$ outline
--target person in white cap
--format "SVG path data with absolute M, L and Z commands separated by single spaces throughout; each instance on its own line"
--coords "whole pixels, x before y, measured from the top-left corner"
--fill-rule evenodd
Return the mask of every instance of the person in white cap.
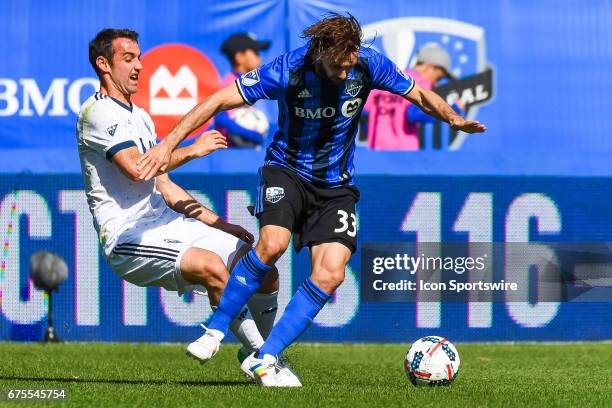
M 368 147 L 375 150 L 416 150 L 420 149 L 418 133 L 422 123 L 432 123 L 438 120 L 422 112 L 416 105 L 401 97 L 388 92 L 376 90 L 372 92 L 365 106 L 368 117 Z M 417 53 L 416 64 L 414 68 L 403 71 L 415 80 L 419 86 L 428 90 L 432 89 L 438 81 L 444 78 L 454 79 L 451 73 L 451 58 L 445 50 L 434 43 L 427 43 Z M 451 105 L 458 113 L 463 115 L 462 108 L 456 104 Z

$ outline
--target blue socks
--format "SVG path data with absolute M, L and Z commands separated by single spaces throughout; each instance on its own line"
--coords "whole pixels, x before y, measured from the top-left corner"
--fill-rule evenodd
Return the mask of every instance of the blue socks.
M 269 336 L 262 347 L 259 352 L 259 357 L 268 354 L 277 356 L 303 333 L 326 303 L 330 296 L 321 289 L 309 278 L 308 278 L 297 291 L 287 306 L 282 317 L 273 328 Z
M 209 323 L 208 328 L 221 331 L 226 335 L 233 318 L 237 316 L 252 295 L 259 287 L 266 273 L 273 268 L 265 264 L 257 257 L 255 249 L 251 249 L 236 265 L 231 275 L 220 299 L 217 310 Z

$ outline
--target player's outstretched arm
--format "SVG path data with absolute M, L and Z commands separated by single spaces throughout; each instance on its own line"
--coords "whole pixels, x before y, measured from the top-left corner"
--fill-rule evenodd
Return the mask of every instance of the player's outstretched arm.
M 148 180 L 155 176 L 159 170 L 165 172 L 170 162 L 171 157 L 171 153 L 179 143 L 185 139 L 185 137 L 201 126 L 216 114 L 221 111 L 227 110 L 244 105 L 244 101 L 236 88 L 236 84 L 232 83 L 205 99 L 184 116 L 170 133 L 157 145 L 145 153 L 137 164 L 141 180 Z
M 253 244 L 254 238 L 252 234 L 238 225 L 228 223 L 214 212 L 201 204 L 185 190 L 171 180 L 167 173 L 156 177 L 156 188 L 161 194 L 168 206 L 175 211 L 183 214 L 187 217 L 196 219 L 201 222 L 212 227 L 219 229 L 233 235 L 251 245 Z
M 452 107 L 445 102 L 442 98 L 432 91 L 426 90 L 415 84 L 412 90 L 405 96 L 409 101 L 417 105 L 426 113 L 450 124 L 453 129 L 460 130 L 469 133 L 479 133 L 486 131 L 486 126 L 477 121 L 471 120 L 467 120 L 455 112 Z
M 196 158 L 200 158 L 220 149 L 226 149 L 228 145 L 226 137 L 215 129 L 210 131 L 204 132 L 191 145 L 172 151 L 170 162 L 164 171 L 158 171 L 157 175 L 166 173 Z
M 197 140 L 189 146 L 175 150 L 171 154 L 170 162 L 165 170 L 167 172 L 180 166 L 195 158 L 203 157 L 214 151 L 227 148 L 227 140 L 222 134 L 215 130 L 205 132 L 199 136 Z M 144 181 L 140 176 L 140 171 L 136 163 L 143 157 L 136 146 L 118 151 L 111 159 L 114 164 L 119 168 L 124 175 L 133 181 L 137 182 Z M 155 175 L 158 176 L 164 173 L 160 171 Z

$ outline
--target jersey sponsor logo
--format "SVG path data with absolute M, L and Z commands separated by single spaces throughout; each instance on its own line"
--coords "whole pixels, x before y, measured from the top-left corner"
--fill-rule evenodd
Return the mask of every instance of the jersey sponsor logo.
M 148 111 L 153 121 L 159 138 L 165 137 L 179 120 L 185 114 L 200 101 L 217 90 L 220 85 L 219 75 L 215 67 L 206 55 L 194 48 L 180 44 L 170 44 L 154 48 L 144 54 L 142 58 L 143 69 L 140 74 L 139 85 L 139 90 L 134 96 L 134 103 Z M 204 128 L 211 124 L 207 123 L 201 128 L 195 131 L 192 135 L 197 134 Z
M 358 113 L 362 103 L 362 99 L 360 98 L 352 98 L 347 100 L 342 104 L 341 109 L 342 115 L 348 118 L 352 117 L 356 114 Z
M 257 69 L 250 71 L 243 75 L 241 79 L 241 83 L 246 86 L 252 86 L 260 82 L 260 79 L 259 74 Z
M 297 98 L 310 98 L 313 96 L 307 88 L 304 88 L 299 94 L 298 92 Z
M 344 82 L 346 82 L 346 93 L 353 97 L 354 97 L 359 93 L 363 86 L 362 80 L 360 79 L 348 79 Z
M 407 68 L 412 67 L 419 49 L 426 44 L 431 43 L 444 49 L 451 58 L 451 72 L 457 79 L 433 89 L 450 104 L 460 100 L 465 106 L 467 119 L 476 119 L 479 107 L 493 98 L 493 68 L 485 58 L 486 52 L 485 31 L 482 27 L 457 20 L 433 17 L 401 17 L 374 22 L 363 27 L 364 41 L 371 41 L 372 47 L 379 50 L 397 65 L 398 71 L 403 77 Z M 462 132 L 451 131 L 450 142 L 447 148 L 451 150 L 460 149 L 468 135 Z
M 110 136 L 114 136 L 115 133 L 117 128 L 118 124 L 115 124 L 107 128 L 107 131 Z
M 276 203 L 280 201 L 284 196 L 284 188 L 280 187 L 268 187 L 266 190 L 266 201 L 270 202 L 271 203 Z
M 295 106 L 294 109 L 295 115 L 298 117 L 308 119 L 315 119 L 328 118 L 332 117 L 336 115 L 336 109 L 333 107 L 320 107 L 315 109 L 303 108 Z
M 180 240 L 172 239 L 165 238 L 164 241 L 164 242 L 169 243 L 173 243 L 173 244 L 177 243 L 181 243 L 181 241 Z

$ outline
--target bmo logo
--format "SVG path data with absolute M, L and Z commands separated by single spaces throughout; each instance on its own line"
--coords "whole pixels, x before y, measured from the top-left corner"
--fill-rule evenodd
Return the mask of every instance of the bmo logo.
M 142 62 L 143 68 L 140 74 L 139 85 L 139 90 L 133 97 L 135 103 L 148 111 L 154 122 L 159 139 L 165 137 L 177 123 L 180 118 L 205 98 L 219 89 L 220 83 L 218 71 L 210 60 L 201 52 L 194 48 L 180 44 L 161 45 L 150 50 L 143 55 Z M 205 123 L 203 127 L 195 131 L 194 135 L 211 124 Z
M 310 109 L 298 107 L 294 107 L 294 111 L 296 116 L 302 118 L 309 119 L 313 119 L 330 118 L 336 115 L 336 109 L 333 107 L 327 107 L 321 108 L 321 107 L 314 109 Z
M 358 113 L 362 103 L 362 99 L 360 98 L 352 98 L 347 100 L 342 104 L 342 105 L 341 109 L 342 115 L 348 118 L 348 117 L 352 117 L 356 115 Z

